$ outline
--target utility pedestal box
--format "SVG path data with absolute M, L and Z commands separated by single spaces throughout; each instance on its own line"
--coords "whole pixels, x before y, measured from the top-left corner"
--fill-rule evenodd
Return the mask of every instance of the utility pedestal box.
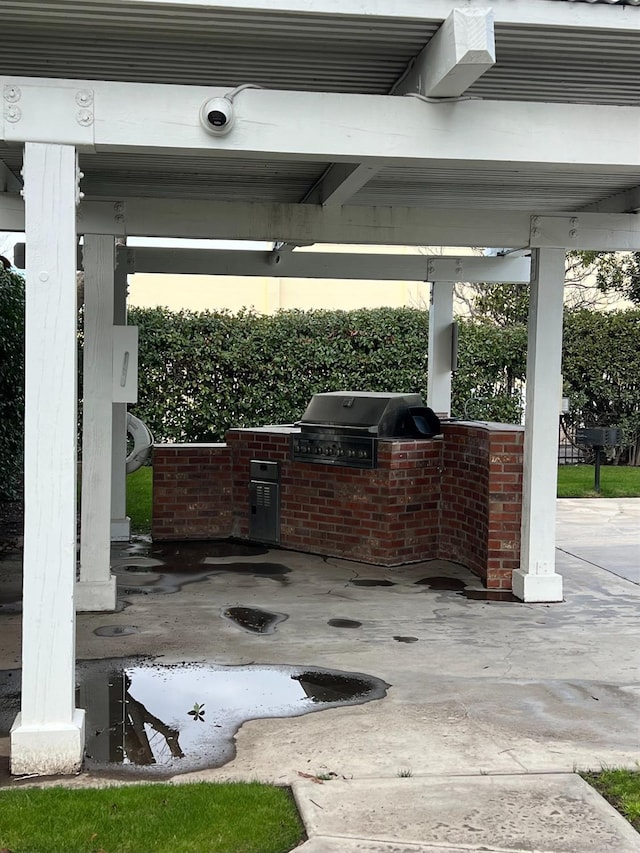
M 249 486 L 250 498 L 249 531 L 249 538 L 260 542 L 278 544 L 280 539 L 280 485 L 279 462 L 252 460 L 250 464 L 250 482 Z

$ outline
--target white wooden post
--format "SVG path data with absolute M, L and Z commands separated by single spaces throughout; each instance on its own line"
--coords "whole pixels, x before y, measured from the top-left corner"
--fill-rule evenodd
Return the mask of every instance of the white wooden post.
M 11 773 L 16 774 L 55 774 L 76 772 L 81 765 L 84 745 L 84 711 L 75 708 L 75 619 L 74 596 L 76 561 L 77 310 L 76 305 L 76 153 L 73 145 L 26 143 L 24 163 L 24 186 L 27 259 L 25 350 L 24 576 L 23 581 L 22 693 L 21 710 L 11 730 Z
M 112 360 L 115 245 L 113 236 L 86 235 L 83 249 L 85 306 L 84 321 L 82 449 L 82 482 L 80 550 L 80 576 L 76 591 L 76 609 L 80 611 L 114 610 L 116 605 L 116 578 L 110 571 L 111 465 L 112 441 Z
M 427 405 L 439 415 L 449 416 L 451 409 L 452 357 L 453 307 L 453 282 L 439 281 L 431 283 L 431 297 L 429 318 L 427 397 Z
M 111 494 L 111 541 L 130 541 L 130 519 L 126 513 L 126 494 L 127 404 L 114 402 L 112 412 Z M 113 321 L 114 325 L 126 325 L 127 313 L 126 305 L 127 301 L 128 285 L 127 273 L 128 269 L 125 253 L 120 249 L 114 279 L 114 292 Z
M 565 249 L 533 249 L 528 342 L 521 553 L 521 568 L 513 572 L 513 593 L 525 602 L 562 602 L 562 576 L 555 572 L 555 536 L 557 481 L 558 400 L 560 396 L 563 316 L 563 297 L 565 270 Z

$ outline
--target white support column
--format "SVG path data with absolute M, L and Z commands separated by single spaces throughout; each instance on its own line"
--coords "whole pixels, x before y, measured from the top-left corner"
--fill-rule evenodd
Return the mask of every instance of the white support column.
M 130 519 L 126 513 L 126 501 L 127 407 L 126 403 L 113 403 L 112 414 L 111 494 L 111 541 L 130 541 Z M 128 288 L 127 274 L 128 268 L 125 250 L 119 250 L 118 261 L 115 271 L 114 288 L 113 325 L 126 325 L 127 311 L 126 307 Z
M 558 401 L 561 391 L 561 375 L 565 249 L 539 249 L 532 252 L 532 278 L 529 316 L 522 523 L 521 568 L 513 572 L 513 593 L 525 602 L 559 602 L 563 599 L 562 576 L 555 572 L 555 540 L 557 469 Z
M 85 235 L 84 248 L 84 290 L 85 294 L 83 380 L 81 530 L 80 541 L 80 576 L 76 590 L 76 609 L 83 611 L 114 610 L 116 605 L 116 580 L 110 571 L 111 466 L 112 444 L 112 371 L 115 242 L 112 236 Z
M 75 628 L 76 516 L 77 320 L 76 297 L 76 154 L 74 146 L 26 143 L 24 160 L 27 267 L 25 349 L 26 382 L 25 386 L 24 547 L 22 669 L 21 711 L 11 729 L 11 773 L 44 775 L 76 772 L 81 766 L 84 744 L 84 711 L 75 708 Z
M 428 363 L 427 392 L 427 405 L 440 415 L 449 416 L 451 409 L 452 355 L 453 311 L 453 282 L 445 281 L 431 283 L 431 300 L 429 314 Z

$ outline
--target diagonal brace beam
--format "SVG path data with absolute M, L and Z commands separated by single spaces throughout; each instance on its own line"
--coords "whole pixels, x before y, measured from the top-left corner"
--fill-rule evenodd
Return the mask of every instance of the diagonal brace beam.
M 333 205 L 343 205 L 359 191 L 379 170 L 380 166 L 373 163 L 350 164 L 342 163 L 334 163 L 328 167 L 320 179 L 310 190 L 302 200 L 303 203 L 312 204 L 320 204 L 324 206 Z
M 22 183 L 16 176 L 3 160 L 0 160 L 0 192 L 4 192 L 17 193 L 21 191 L 22 187 Z

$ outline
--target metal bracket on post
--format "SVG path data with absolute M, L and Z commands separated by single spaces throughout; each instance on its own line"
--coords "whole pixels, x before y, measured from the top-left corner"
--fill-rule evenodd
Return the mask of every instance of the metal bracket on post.
M 73 145 L 84 149 L 93 150 L 95 142 L 94 135 L 94 90 L 67 85 L 50 85 L 34 83 L 12 83 L 9 79 L 3 89 L 4 139 L 9 142 L 37 142 Z
M 578 246 L 580 221 L 578 216 L 544 216 L 536 215 L 531 217 L 530 226 L 530 248 L 566 248 L 570 249 Z

